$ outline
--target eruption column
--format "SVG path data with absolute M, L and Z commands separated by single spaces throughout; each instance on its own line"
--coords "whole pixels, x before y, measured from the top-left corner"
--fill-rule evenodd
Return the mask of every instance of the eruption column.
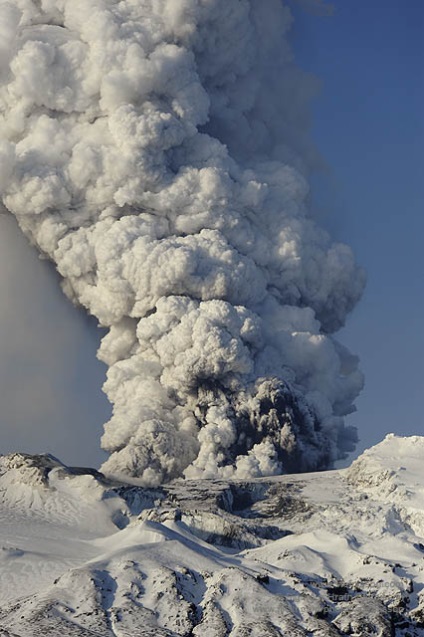
M 295 67 L 287 40 L 292 15 L 281 0 L 21 0 L 0 2 L 1 47 L 0 58 L 0 186 L 2 200 L 32 243 L 58 267 L 66 294 L 93 314 L 107 331 L 98 354 L 109 367 L 105 390 L 115 409 L 101 443 L 111 454 L 102 469 L 108 474 L 132 476 L 150 485 L 182 475 L 189 477 L 231 476 L 244 477 L 328 467 L 354 447 L 356 431 L 342 422 L 363 384 L 356 358 L 332 337 L 362 294 L 364 276 L 347 245 L 332 242 L 327 233 L 318 227 L 308 212 L 308 173 L 315 155 L 308 141 L 308 104 L 315 82 Z

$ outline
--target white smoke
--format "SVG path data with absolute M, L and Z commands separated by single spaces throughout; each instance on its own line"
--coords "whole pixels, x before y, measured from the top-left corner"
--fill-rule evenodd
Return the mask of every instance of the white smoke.
M 251 476 L 324 467 L 353 449 L 357 433 L 342 422 L 363 384 L 356 359 L 332 337 L 361 295 L 364 278 L 347 246 L 335 243 L 308 215 L 308 169 L 316 158 L 307 138 L 309 100 L 315 83 L 294 67 L 287 38 L 292 16 L 281 0 L 14 0 L 13 4 L 0 0 L 1 48 L 0 81 L 0 187 L 3 202 L 30 240 L 57 265 L 69 298 L 82 305 L 108 329 L 98 356 L 110 366 L 105 390 L 115 409 L 101 442 L 112 455 L 102 468 L 106 473 L 131 475 L 150 485 L 179 476 Z

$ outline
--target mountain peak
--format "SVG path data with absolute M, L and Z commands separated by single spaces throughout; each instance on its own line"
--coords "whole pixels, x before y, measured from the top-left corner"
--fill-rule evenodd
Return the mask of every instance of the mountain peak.
M 422 509 L 424 438 L 391 436 L 367 451 L 347 469 L 249 480 L 178 480 L 163 487 L 145 489 L 131 484 L 109 482 L 95 471 L 68 469 L 52 456 L 16 454 L 0 457 L 0 515 L 1 575 L 8 584 L 0 589 L 0 633 L 22 637 L 32 637 L 37 630 L 69 637 L 76 635 L 182 637 L 192 636 L 235 637 L 250 634 L 258 637 L 293 636 L 379 635 L 383 637 L 418 635 L 424 622 L 424 529 Z

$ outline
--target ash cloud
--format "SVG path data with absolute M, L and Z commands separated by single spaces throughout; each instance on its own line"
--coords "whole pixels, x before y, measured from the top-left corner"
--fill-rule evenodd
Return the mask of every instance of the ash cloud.
M 288 42 L 291 12 L 280 0 L 78 0 L 0 1 L 0 22 L 7 47 L 2 52 L 0 70 L 0 186 L 2 200 L 31 242 L 57 265 L 68 298 L 86 308 L 108 331 L 97 355 L 110 367 L 104 389 L 113 406 L 113 416 L 106 425 L 102 445 L 111 455 L 102 468 L 108 474 L 132 476 L 147 485 L 177 477 L 250 476 L 324 468 L 353 448 L 357 433 L 343 422 L 363 384 L 356 358 L 332 337 L 361 296 L 365 278 L 348 246 L 335 242 L 309 217 L 307 175 L 317 158 L 308 138 L 308 104 L 316 82 L 295 67 Z

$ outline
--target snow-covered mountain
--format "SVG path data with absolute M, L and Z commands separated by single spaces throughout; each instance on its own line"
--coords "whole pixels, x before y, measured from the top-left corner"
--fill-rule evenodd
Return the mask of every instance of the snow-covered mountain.
M 180 480 L 154 490 L 107 480 L 95 470 L 67 468 L 51 456 L 8 455 L 0 457 L 0 633 L 1 637 L 29 637 L 40 635 L 121 637 L 162 636 L 243 637 L 366 635 L 424 635 L 424 437 L 402 438 L 390 435 L 380 444 L 364 453 L 349 469 L 239 481 L 207 480 L 194 481 Z
M 0 201 L 41 255 L 55 264 L 67 296 L 94 316 L 106 331 L 97 356 L 109 366 L 104 388 L 114 408 L 101 442 L 110 455 L 101 472 L 67 467 L 51 456 L 0 456 L 0 637 L 142 637 L 236 637 L 424 634 L 424 605 L 421 600 L 424 561 L 423 472 L 424 438 L 389 438 L 344 470 L 275 477 L 282 472 L 326 469 L 353 450 L 358 435 L 345 421 L 364 382 L 356 357 L 334 338 L 362 294 L 365 276 L 349 247 L 331 239 L 311 205 L 310 174 L 322 163 L 309 137 L 309 102 L 317 87 L 314 79 L 296 67 L 290 47 L 293 17 L 288 3 L 277 0 L 0 0 Z

